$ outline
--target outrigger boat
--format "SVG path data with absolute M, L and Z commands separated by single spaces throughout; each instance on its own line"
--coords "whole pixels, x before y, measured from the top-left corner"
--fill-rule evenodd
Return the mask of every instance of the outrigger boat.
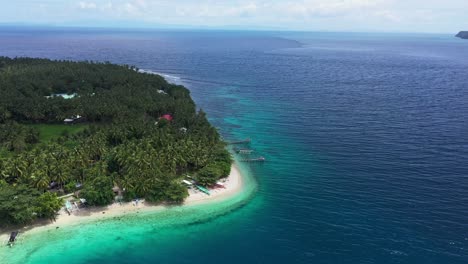
M 11 247 L 12 246 L 13 246 L 16 241 L 17 237 L 19 233 L 18 231 L 14 231 L 16 232 L 12 232 L 10 235 L 10 237 L 7 243 L 7 245 Z
M 236 148 L 234 148 L 234 151 L 239 154 L 245 154 L 247 155 L 252 153 L 254 151 L 250 149 Z
M 197 188 L 201 191 L 208 195 L 210 195 L 210 191 L 204 187 L 199 185 L 196 185 Z

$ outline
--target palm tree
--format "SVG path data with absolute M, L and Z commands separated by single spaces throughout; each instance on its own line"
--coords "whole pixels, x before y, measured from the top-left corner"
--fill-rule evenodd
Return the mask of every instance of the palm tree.
M 138 181 L 139 182 L 135 185 L 135 189 L 136 193 L 140 195 L 140 196 L 144 196 L 150 189 L 152 185 L 151 184 L 151 178 L 143 178 Z
M 127 191 L 132 189 L 136 187 L 135 186 L 132 181 L 129 177 L 123 177 L 125 178 L 120 178 L 117 180 L 117 184 L 123 191 Z
M 33 183 L 35 188 L 45 191 L 49 187 L 50 179 L 47 174 L 42 171 L 37 171 L 32 175 L 32 179 L 35 181 Z
M 27 165 L 24 159 L 19 156 L 17 157 L 19 158 L 10 159 L 2 172 L 3 176 L 8 180 L 6 181 L 12 182 L 16 181 L 23 176 L 25 171 L 26 171 Z
M 65 163 L 63 163 L 56 167 L 56 169 L 54 172 L 53 181 L 57 182 L 59 184 L 60 188 L 63 188 L 64 184 L 69 180 L 69 176 L 71 171 L 69 166 Z

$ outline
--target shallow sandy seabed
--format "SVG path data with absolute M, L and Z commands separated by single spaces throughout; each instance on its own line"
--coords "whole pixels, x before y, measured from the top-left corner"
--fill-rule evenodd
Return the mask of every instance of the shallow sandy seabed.
M 137 206 L 132 202 L 119 204 L 118 202 L 105 207 L 100 207 L 84 208 L 74 212 L 70 215 L 67 214 L 64 209 L 61 210 L 55 222 L 45 222 L 23 228 L 20 233 L 26 232 L 30 234 L 57 228 L 63 228 L 69 225 L 82 224 L 88 222 L 119 216 L 141 212 L 147 212 L 167 209 L 165 205 L 152 205 L 142 200 L 140 200 Z M 241 173 L 237 166 L 233 165 L 231 168 L 231 173 L 224 181 L 224 188 L 219 188 L 210 190 L 211 195 L 208 195 L 199 191 L 189 190 L 189 196 L 185 201 L 182 207 L 201 204 L 206 204 L 224 200 L 236 194 L 242 190 L 243 182 Z M 0 236 L 0 241 L 3 242 L 7 240 L 11 230 L 2 230 Z

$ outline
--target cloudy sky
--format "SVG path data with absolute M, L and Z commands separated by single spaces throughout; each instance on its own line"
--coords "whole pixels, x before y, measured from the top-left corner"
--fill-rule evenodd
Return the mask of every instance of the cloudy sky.
M 183 27 L 192 28 L 278 29 L 291 30 L 334 31 L 428 32 L 453 32 L 464 29 L 468 31 L 468 0 L 271 0 L 267 1 L 261 0 L 0 0 L 0 24 L 28 24 L 70 26 L 166 28 Z

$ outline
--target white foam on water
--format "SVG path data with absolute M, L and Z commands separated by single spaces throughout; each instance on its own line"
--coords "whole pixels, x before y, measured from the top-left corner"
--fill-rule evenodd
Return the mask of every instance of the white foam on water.
M 143 73 L 154 74 L 162 76 L 167 82 L 174 84 L 178 84 L 178 85 L 182 83 L 181 78 L 181 77 L 164 73 L 154 71 L 145 69 L 139 69 L 139 72 Z

